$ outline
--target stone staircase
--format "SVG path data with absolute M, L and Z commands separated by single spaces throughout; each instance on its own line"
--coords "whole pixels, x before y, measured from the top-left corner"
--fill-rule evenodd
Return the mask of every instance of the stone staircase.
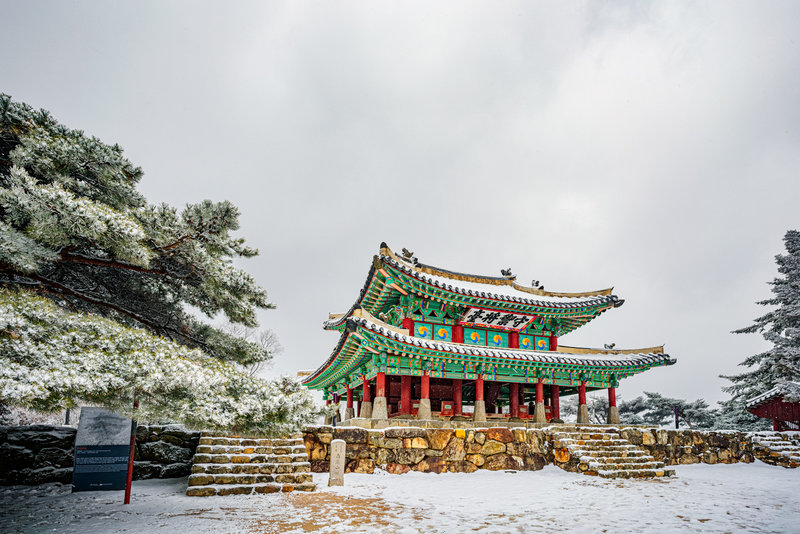
M 622 437 L 616 428 L 606 427 L 575 427 L 557 428 L 553 427 L 550 432 L 550 438 L 553 444 L 556 465 L 568 471 L 607 478 L 641 478 L 674 476 L 675 470 L 665 469 L 665 463 L 656 460 L 644 450 L 637 447 Z
M 199 441 L 188 482 L 187 496 L 242 495 L 298 491 L 314 491 L 317 487 L 312 481 L 311 468 L 301 435 L 294 435 L 287 439 L 266 439 L 219 435 L 203 433 Z
M 771 465 L 775 465 L 790 468 L 795 468 L 800 467 L 800 432 L 786 432 L 764 431 L 751 433 L 749 436 L 753 444 L 753 452 L 755 457 L 760 460 Z

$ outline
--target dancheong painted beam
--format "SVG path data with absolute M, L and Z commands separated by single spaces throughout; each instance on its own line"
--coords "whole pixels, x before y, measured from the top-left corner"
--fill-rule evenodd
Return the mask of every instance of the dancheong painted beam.
M 578 293 L 552 292 L 520 285 L 508 270 L 498 277 L 465 274 L 422 264 L 406 249 L 401 257 L 383 243 L 373 262 L 358 299 L 345 314 L 331 315 L 323 327 L 340 333 L 339 341 L 327 361 L 303 381 L 309 388 L 325 390 L 326 398 L 352 393 L 357 387 L 362 402 L 368 402 L 372 380 L 385 385 L 385 397 L 376 394 L 375 402 L 388 402 L 387 416 L 409 412 L 409 399 L 416 391 L 427 415 L 429 403 L 437 414 L 448 414 L 455 398 L 459 413 L 463 400 L 474 403 L 476 419 L 486 401 L 495 411 L 504 401 L 513 416 L 525 416 L 525 401 L 546 406 L 538 417 L 558 415 L 558 396 L 609 387 L 609 401 L 616 412 L 614 389 L 621 379 L 652 368 L 676 363 L 660 346 L 643 349 L 595 349 L 560 346 L 559 338 L 624 302 L 608 289 Z M 403 377 L 396 385 L 393 377 Z M 550 385 L 545 395 L 542 385 Z

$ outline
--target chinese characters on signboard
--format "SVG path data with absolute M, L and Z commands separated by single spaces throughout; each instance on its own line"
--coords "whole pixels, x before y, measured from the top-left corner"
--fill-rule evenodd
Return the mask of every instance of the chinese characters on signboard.
M 465 314 L 461 317 L 461 324 L 466 325 L 479 326 L 503 329 L 508 330 L 520 330 L 524 328 L 533 320 L 535 316 L 529 315 L 495 311 L 476 308 L 469 308 Z

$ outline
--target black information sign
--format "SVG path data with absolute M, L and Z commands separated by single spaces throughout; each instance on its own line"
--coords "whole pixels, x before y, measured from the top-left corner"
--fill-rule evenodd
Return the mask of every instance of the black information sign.
M 73 473 L 73 491 L 121 490 L 125 488 L 130 446 L 131 421 L 104 409 L 84 407 L 81 412 L 75 447 L 75 459 Z

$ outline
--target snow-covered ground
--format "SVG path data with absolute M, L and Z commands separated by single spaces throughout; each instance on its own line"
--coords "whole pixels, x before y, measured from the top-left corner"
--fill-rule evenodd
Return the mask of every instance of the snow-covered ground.
M 327 475 L 314 475 L 320 489 L 314 493 L 192 498 L 184 496 L 186 479 L 140 481 L 135 483 L 131 506 L 121 505 L 122 492 L 95 492 L 70 494 L 68 488 L 53 484 L 33 488 L 21 486 L 0 488 L 0 532 L 127 533 L 169 532 L 173 534 L 195 533 L 364 532 L 392 533 L 509 532 L 712 532 L 800 532 L 800 470 L 782 469 L 757 462 L 753 464 L 676 466 L 677 478 L 654 480 L 609 480 L 568 473 L 550 465 L 538 472 L 481 472 L 461 474 L 345 475 L 345 487 L 327 488 Z

